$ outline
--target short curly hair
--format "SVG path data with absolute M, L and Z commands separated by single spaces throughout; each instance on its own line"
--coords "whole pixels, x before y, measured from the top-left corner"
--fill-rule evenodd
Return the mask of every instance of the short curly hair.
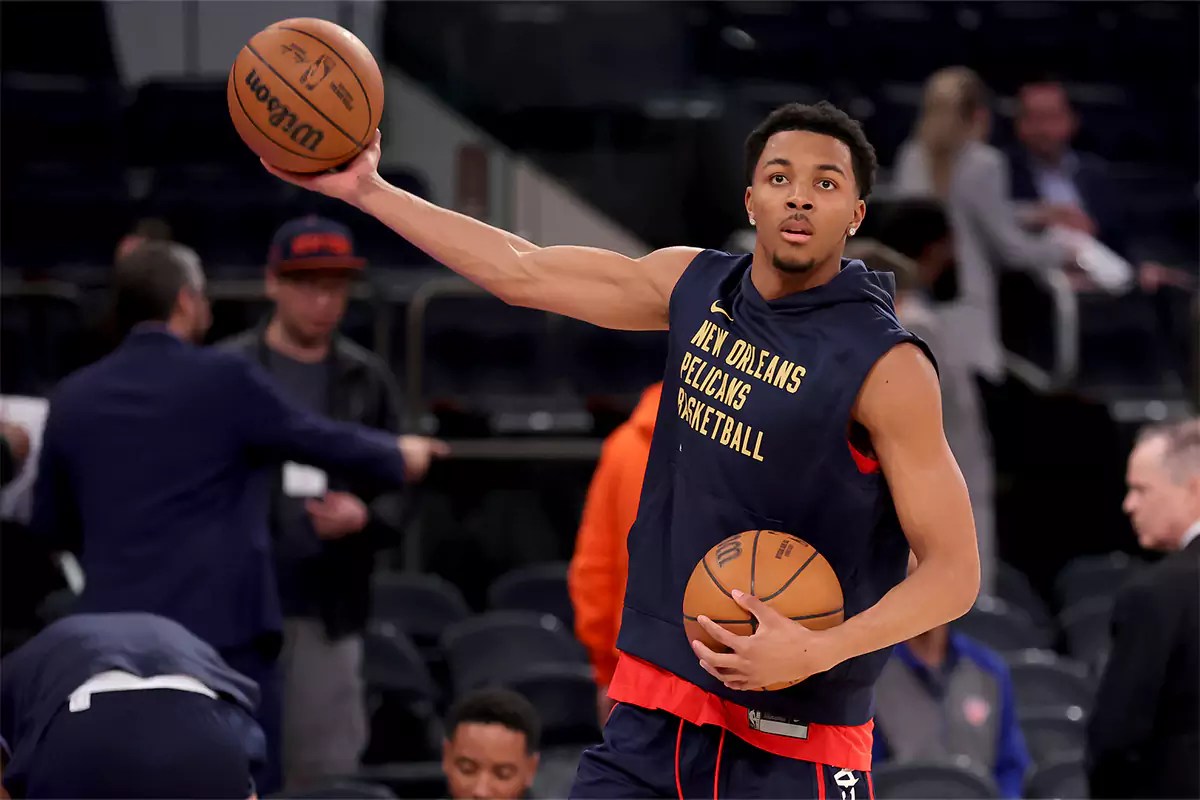
M 745 173 L 748 186 L 752 183 L 755 168 L 770 137 L 782 131 L 808 131 L 837 138 L 849 147 L 854 175 L 860 199 L 867 199 L 873 187 L 878 165 L 875 149 L 868 140 L 860 123 L 829 102 L 822 101 L 812 105 L 793 103 L 776 108 L 750 133 L 745 143 Z

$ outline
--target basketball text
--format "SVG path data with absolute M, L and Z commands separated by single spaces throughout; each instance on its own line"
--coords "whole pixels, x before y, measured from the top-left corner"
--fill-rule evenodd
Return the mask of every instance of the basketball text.
M 296 113 L 292 111 L 272 93 L 271 89 L 257 74 L 252 68 L 246 76 L 245 81 L 254 99 L 265 106 L 269 114 L 268 121 L 270 125 L 289 135 L 292 141 L 314 153 L 324 138 L 324 132 L 306 121 L 297 124 L 298 120 Z

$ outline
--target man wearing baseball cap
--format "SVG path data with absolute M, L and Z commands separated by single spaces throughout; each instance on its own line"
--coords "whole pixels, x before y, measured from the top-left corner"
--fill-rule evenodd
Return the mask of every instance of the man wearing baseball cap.
M 329 777 L 354 773 L 367 741 L 368 728 L 360 672 L 363 648 L 362 635 L 368 616 L 370 576 L 376 550 L 398 543 L 397 518 L 398 498 L 394 495 L 373 496 L 362 486 L 304 465 L 286 464 L 279 474 L 272 509 L 272 527 L 281 603 L 285 619 L 282 664 L 284 679 L 283 763 L 285 786 L 294 791 Z M 344 225 L 311 215 L 283 225 L 271 241 L 266 268 L 266 293 L 275 306 L 265 323 L 220 344 L 262 363 L 283 393 L 315 413 L 397 433 L 400 425 L 399 394 L 390 370 L 380 359 L 338 333 L 354 282 L 363 274 L 367 262 L 356 255 L 352 234 Z

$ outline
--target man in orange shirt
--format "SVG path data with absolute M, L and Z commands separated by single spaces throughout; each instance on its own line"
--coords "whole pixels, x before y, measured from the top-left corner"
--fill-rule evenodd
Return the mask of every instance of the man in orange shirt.
M 628 561 L 626 539 L 636 515 L 662 388 L 661 381 L 646 389 L 632 415 L 607 438 L 588 492 L 569 572 L 569 588 L 575 615 L 576 636 L 586 647 L 595 670 L 598 689 L 598 712 L 602 723 L 612 705 L 606 693 L 617 663 L 616 643 L 624 600 Z

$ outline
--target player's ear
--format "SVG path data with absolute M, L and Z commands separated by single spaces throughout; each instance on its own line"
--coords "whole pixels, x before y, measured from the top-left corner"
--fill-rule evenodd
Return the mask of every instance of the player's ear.
M 864 200 L 859 199 L 856 204 L 853 220 L 852 227 L 856 229 L 861 227 L 866 215 L 866 204 Z
M 749 224 L 753 226 L 755 223 L 755 216 L 753 208 L 753 194 L 751 186 L 747 186 L 745 191 L 744 202 L 748 218 Z

